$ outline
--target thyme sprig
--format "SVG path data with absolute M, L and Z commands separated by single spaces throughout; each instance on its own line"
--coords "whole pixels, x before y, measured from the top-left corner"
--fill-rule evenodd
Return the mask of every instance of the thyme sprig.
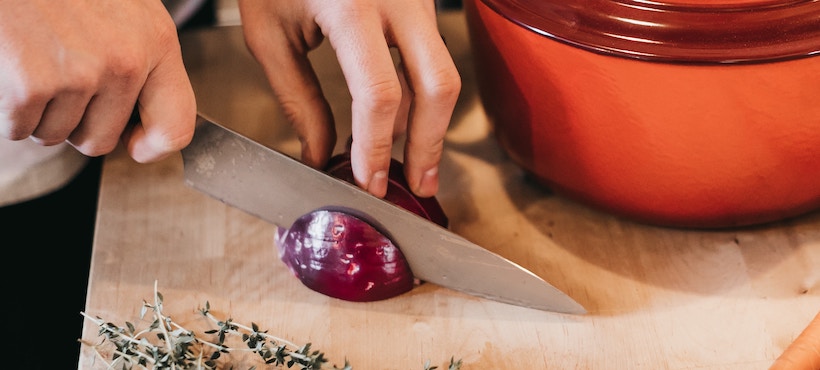
M 328 367 L 328 360 L 323 352 L 311 349 L 311 342 L 300 346 L 261 330 L 255 322 L 248 326 L 235 322 L 231 319 L 222 320 L 213 315 L 208 301 L 197 311 L 217 328 L 205 331 L 203 336 L 210 336 L 210 340 L 203 339 L 194 332 L 182 326 L 163 313 L 163 296 L 158 290 L 155 282 L 153 304 L 143 300 L 140 316 L 141 321 L 150 311 L 153 319 L 147 328 L 138 331 L 134 324 L 127 322 L 121 327 L 97 317 L 92 317 L 84 312 L 80 313 L 99 327 L 98 335 L 104 337 L 99 344 L 81 340 L 83 344 L 93 347 L 98 357 L 106 364 L 108 369 L 139 370 L 219 370 L 223 356 L 233 353 L 254 353 L 261 362 L 268 366 L 294 368 L 304 370 L 319 370 L 323 369 L 344 370 L 352 370 L 352 366 L 345 360 L 343 367 Z M 451 358 L 448 370 L 460 370 L 463 361 Z M 245 347 L 233 347 L 229 340 L 241 340 Z M 424 370 L 437 370 L 438 366 L 431 366 L 429 359 L 424 365 Z M 111 358 L 110 362 L 106 360 L 105 352 L 109 353 Z M 148 339 L 154 336 L 157 338 L 153 342 Z M 256 365 L 247 370 L 257 370 Z

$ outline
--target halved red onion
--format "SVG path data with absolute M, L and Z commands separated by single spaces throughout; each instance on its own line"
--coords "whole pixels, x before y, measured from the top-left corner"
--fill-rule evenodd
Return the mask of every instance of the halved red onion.
M 389 298 L 411 290 L 414 284 L 414 277 L 401 251 L 387 238 L 369 224 L 360 219 L 343 212 L 326 210 L 317 210 L 301 217 L 285 232 L 279 235 L 278 242 L 280 257 L 301 282 L 309 288 L 329 296 L 351 301 L 373 301 Z
M 415 284 L 414 276 L 401 250 L 379 230 L 360 218 L 340 211 L 323 209 L 314 211 L 298 218 L 288 230 L 279 228 L 276 239 L 280 258 L 303 284 L 314 291 L 333 297 L 350 301 L 374 301 L 390 298 L 411 290 Z M 403 174 L 403 165 L 394 159 L 391 164 L 386 200 L 428 219 L 444 227 L 448 227 L 448 220 L 436 198 L 418 198 L 409 190 Z M 345 153 L 332 157 L 326 169 L 327 174 L 353 183 L 353 174 L 349 155 Z

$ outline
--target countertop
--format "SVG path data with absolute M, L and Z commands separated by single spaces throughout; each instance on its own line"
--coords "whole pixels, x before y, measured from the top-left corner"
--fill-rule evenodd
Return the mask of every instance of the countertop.
M 346 359 L 356 369 L 423 369 L 425 360 L 444 369 L 451 356 L 462 359 L 466 369 L 767 369 L 820 310 L 820 213 L 758 227 L 707 231 L 664 228 L 636 223 L 580 205 L 530 182 L 498 147 L 477 96 L 465 22 L 459 10 L 440 13 L 441 29 L 463 78 L 464 87 L 447 136 L 441 170 L 442 183 L 438 198 L 450 219 L 451 230 L 524 266 L 574 298 L 590 312 L 585 315 L 567 315 L 524 308 L 477 298 L 431 284 L 422 285 L 401 296 L 379 302 L 355 303 L 326 297 L 303 286 L 278 259 L 273 242 L 276 227 L 185 186 L 180 155 L 146 166 L 132 161 L 121 148 L 104 160 L 86 313 L 122 326 L 127 321 L 144 328 L 148 323 L 139 317 L 143 300 L 152 302 L 155 282 L 164 297 L 163 312 L 187 326 L 207 326 L 196 310 L 208 302 L 216 314 L 247 324 L 253 322 L 277 336 L 324 351 L 332 364 L 342 365 Z M 299 147 L 272 97 L 264 75 L 246 51 L 239 26 L 195 30 L 181 35 L 184 54 L 201 112 L 265 144 L 293 154 Z M 350 98 L 331 48 L 326 44 L 311 55 L 338 120 L 340 139 L 349 136 Z M 83 346 L 79 369 L 105 369 L 90 346 Z M 82 339 L 98 343 L 97 326 L 87 319 Z

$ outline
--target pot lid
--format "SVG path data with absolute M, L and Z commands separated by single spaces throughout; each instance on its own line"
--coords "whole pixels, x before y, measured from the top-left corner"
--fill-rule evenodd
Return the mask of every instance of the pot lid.
M 550 38 L 579 47 L 601 53 L 646 60 L 695 63 L 747 63 L 797 58 L 820 54 L 820 0 L 555 0 L 481 0 L 488 6 L 501 15 L 522 26 Z

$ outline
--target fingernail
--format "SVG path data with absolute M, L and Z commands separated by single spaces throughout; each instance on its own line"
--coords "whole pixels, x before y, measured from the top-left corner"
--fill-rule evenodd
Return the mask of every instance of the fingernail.
M 430 197 L 435 195 L 438 189 L 438 168 L 434 166 L 434 168 L 427 170 L 423 175 L 416 191 L 416 195 L 423 197 Z
M 387 171 L 382 170 L 375 172 L 369 181 L 367 191 L 372 194 L 379 197 L 383 197 L 386 193 L 387 189 L 387 179 L 388 175 Z

